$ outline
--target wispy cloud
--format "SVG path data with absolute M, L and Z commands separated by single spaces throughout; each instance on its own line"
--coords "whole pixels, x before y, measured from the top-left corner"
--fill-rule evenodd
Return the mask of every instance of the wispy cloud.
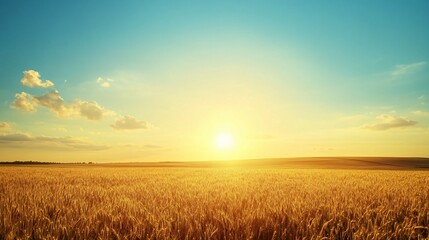
M 66 128 L 62 127 L 57 127 L 55 128 L 52 129 L 59 132 L 67 132 L 68 130 Z
M 109 88 L 111 83 L 113 82 L 113 80 L 109 78 L 103 79 L 102 77 L 98 77 L 96 81 L 96 83 L 98 83 L 101 87 L 105 88 Z
M 429 116 L 429 111 L 417 110 L 412 112 L 414 113 L 413 114 L 417 115 L 418 116 Z
M 11 127 L 11 123 L 7 122 L 0 122 L 0 132 L 3 131 L 10 131 Z
M 34 70 L 28 70 L 23 72 L 24 75 L 22 79 L 21 78 L 21 83 L 26 86 L 31 88 L 36 87 L 40 87 L 42 88 L 51 87 L 55 85 L 50 81 L 46 79 L 44 83 L 40 78 L 41 77 L 39 73 L 40 72 L 38 72 Z
M 113 128 L 119 130 L 130 130 L 143 129 L 147 129 L 151 126 L 150 125 L 148 122 L 140 120 L 137 120 L 135 117 L 131 116 L 124 116 L 117 118 L 114 124 L 110 125 Z
M 376 118 L 380 121 L 378 123 L 366 125 L 362 127 L 365 129 L 377 131 L 382 131 L 391 129 L 396 128 L 404 128 L 413 126 L 417 124 L 418 122 L 411 120 L 404 118 L 406 117 L 401 117 L 390 115 L 384 114 L 379 116 Z
M 16 142 L 31 141 L 33 140 L 32 136 L 30 134 L 22 133 L 11 133 L 9 134 L 1 134 L 0 137 L 0 143 L 12 142 Z
M 422 62 L 413 63 L 409 64 L 404 64 L 396 65 L 392 71 L 391 70 L 391 75 L 394 77 L 402 76 L 416 71 L 420 69 L 428 63 L 426 61 L 422 61 Z
M 52 137 L 40 136 L 34 138 L 35 141 L 51 143 L 54 143 L 62 145 L 76 149 L 87 150 L 101 150 L 108 149 L 109 147 L 105 145 L 100 145 L 91 143 L 87 141 L 81 139 L 75 138 L 69 136 L 65 137 Z
M 417 98 L 421 101 L 420 102 L 421 105 L 425 105 L 425 101 L 426 97 L 423 95 Z
M 0 134 L 0 147 L 28 147 L 33 148 L 44 147 L 65 149 L 74 150 L 86 150 L 91 151 L 104 150 L 109 148 L 109 146 L 96 144 L 81 139 L 68 136 L 66 137 L 59 137 L 37 136 L 33 136 L 27 133 L 11 133 L 9 134 Z M 26 141 L 26 144 L 21 144 Z
M 143 149 L 150 150 L 150 149 L 154 150 L 159 149 L 163 149 L 164 147 L 160 145 L 150 144 L 121 144 L 117 146 L 120 147 L 122 147 L 134 149 Z

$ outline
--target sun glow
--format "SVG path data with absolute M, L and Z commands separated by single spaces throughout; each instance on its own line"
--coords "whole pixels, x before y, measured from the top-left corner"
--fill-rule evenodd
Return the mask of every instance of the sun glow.
M 234 146 L 234 139 L 232 135 L 230 133 L 226 132 L 223 132 L 216 135 L 214 141 L 215 148 L 219 150 L 229 150 L 233 148 Z

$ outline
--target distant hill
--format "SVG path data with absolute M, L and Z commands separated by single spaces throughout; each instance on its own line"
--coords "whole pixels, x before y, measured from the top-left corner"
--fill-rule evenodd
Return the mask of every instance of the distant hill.
M 170 161 L 172 162 L 147 162 L 125 163 L 104 163 L 100 164 L 88 163 L 60 163 L 48 162 L 26 161 L 4 162 L 0 162 L 0 165 L 55 165 L 59 164 L 64 167 L 81 165 L 102 167 L 175 167 L 206 168 L 229 167 L 249 167 L 288 168 L 335 169 L 387 169 L 398 170 L 402 169 L 407 170 L 429 170 L 429 158 L 403 157 L 305 157 L 301 158 L 278 158 L 258 159 L 236 160 L 208 161 L 180 162 Z
M 404 157 L 308 157 L 306 158 L 280 158 L 258 159 L 237 160 L 219 161 L 208 161 L 186 162 L 156 162 L 134 163 L 98 164 L 98 166 L 115 167 L 189 167 L 263 167 L 296 168 L 340 169 L 412 169 L 429 170 L 429 158 L 418 158 L 412 157 L 408 158 Z

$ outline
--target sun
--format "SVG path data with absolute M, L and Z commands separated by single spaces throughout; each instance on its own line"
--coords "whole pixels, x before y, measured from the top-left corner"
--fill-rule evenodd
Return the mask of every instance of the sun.
M 229 150 L 233 148 L 234 146 L 234 139 L 232 135 L 230 133 L 226 132 L 221 132 L 216 135 L 214 139 L 214 145 L 216 149 L 221 150 Z

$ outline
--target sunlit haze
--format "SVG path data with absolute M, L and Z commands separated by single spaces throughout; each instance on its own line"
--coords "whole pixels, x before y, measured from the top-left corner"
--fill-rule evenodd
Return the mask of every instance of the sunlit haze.
M 226 132 L 222 132 L 215 136 L 215 145 L 218 150 L 229 150 L 233 148 L 234 146 L 234 139 L 232 135 Z

